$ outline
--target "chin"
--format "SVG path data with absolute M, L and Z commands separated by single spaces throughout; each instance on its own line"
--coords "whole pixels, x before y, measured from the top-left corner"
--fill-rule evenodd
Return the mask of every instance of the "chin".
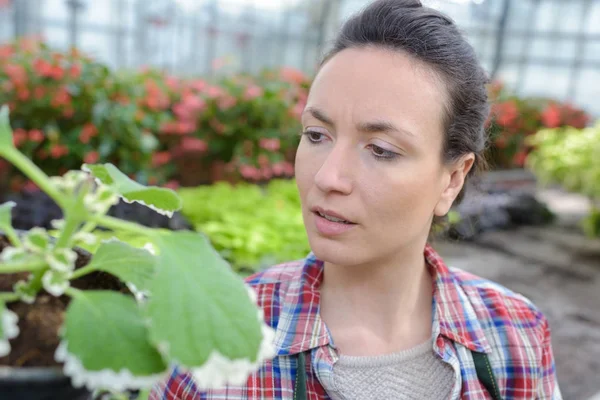
M 335 265 L 355 265 L 361 262 L 361 258 L 364 257 L 364 254 L 358 254 L 357 247 L 337 240 L 319 236 L 315 237 L 309 237 L 309 243 L 312 251 L 317 259 Z

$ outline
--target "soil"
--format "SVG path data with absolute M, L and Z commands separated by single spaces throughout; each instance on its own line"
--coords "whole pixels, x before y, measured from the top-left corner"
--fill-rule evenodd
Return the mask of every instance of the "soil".
M 68 296 L 55 297 L 42 290 L 33 304 L 27 304 L 23 302 L 14 302 L 7 305 L 9 309 L 16 313 L 19 319 L 18 323 L 20 331 L 19 335 L 10 341 L 11 351 L 6 357 L 0 357 L 0 365 L 18 367 L 46 367 L 59 365 L 54 359 L 54 354 L 59 342 L 59 330 L 63 323 L 66 310 L 70 300 Z M 128 288 L 116 278 L 109 274 L 101 272 L 94 272 L 73 281 L 72 286 L 79 289 L 96 290 L 114 290 L 129 294 Z M 28 273 L 0 274 L 0 291 L 12 291 L 15 283 L 28 278 Z M 84 266 L 89 263 L 91 255 L 83 250 L 76 249 L 78 256 L 76 263 L 76 269 Z M 0 235 L 0 254 L 9 244 L 7 239 Z

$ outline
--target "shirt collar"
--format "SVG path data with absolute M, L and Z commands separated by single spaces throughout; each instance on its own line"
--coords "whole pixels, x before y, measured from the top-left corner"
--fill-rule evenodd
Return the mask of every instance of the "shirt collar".
M 274 342 L 278 355 L 292 355 L 330 344 L 331 338 L 329 331 L 320 316 L 320 293 L 319 289 L 323 276 L 323 262 L 310 253 L 305 259 L 301 269 L 297 269 L 297 276 L 292 278 L 283 300 Z M 454 275 L 435 251 L 427 244 L 424 254 L 431 271 L 434 283 L 433 294 L 433 318 L 432 327 L 434 338 L 439 334 L 474 351 L 487 353 L 492 352 L 476 314 L 471 300 L 466 294 Z

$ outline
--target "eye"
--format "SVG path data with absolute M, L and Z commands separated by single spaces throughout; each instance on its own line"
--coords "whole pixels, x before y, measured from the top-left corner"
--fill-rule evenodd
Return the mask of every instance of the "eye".
M 368 147 L 370 148 L 372 153 L 374 157 L 378 159 L 387 161 L 388 160 L 392 160 L 398 157 L 399 155 L 400 154 L 385 149 L 379 146 L 372 144 L 371 143 Z
M 321 133 L 313 130 L 308 130 L 302 133 L 308 138 L 308 139 L 311 143 L 316 144 L 322 142 L 325 136 Z

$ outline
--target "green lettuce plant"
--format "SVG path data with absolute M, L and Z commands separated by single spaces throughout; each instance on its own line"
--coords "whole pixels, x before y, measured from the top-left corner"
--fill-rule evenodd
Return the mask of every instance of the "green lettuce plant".
M 276 263 L 305 257 L 310 250 L 303 222 L 300 203 L 295 181 L 291 180 L 273 180 L 268 185 L 242 184 L 232 185 L 222 182 L 208 186 L 202 186 L 194 188 L 182 188 L 177 192 L 184 200 L 183 215 L 200 231 L 207 235 L 215 247 L 233 266 L 239 273 L 244 274 Z
M 0 204 L 0 229 L 11 244 L 0 253 L 0 274 L 26 273 L 28 278 L 17 282 L 13 291 L 0 293 L 0 357 L 10 352 L 10 340 L 19 336 L 17 316 L 10 308 L 12 302 L 33 303 L 36 297 L 46 293 L 70 298 L 54 359 L 63 364 L 64 373 L 71 377 L 73 386 L 85 386 L 91 390 L 100 388 L 118 391 L 126 389 L 146 389 L 165 377 L 173 363 L 192 372 L 199 387 L 206 388 L 226 384 L 242 384 L 250 373 L 265 359 L 273 355 L 271 341 L 273 332 L 263 321 L 262 313 L 256 307 L 253 293 L 211 246 L 202 234 L 187 231 L 167 232 L 107 216 L 105 211 L 120 199 L 129 202 L 137 202 L 169 216 L 183 205 L 176 192 L 164 188 L 143 186 L 127 177 L 111 164 L 83 166 L 81 171 L 70 171 L 60 178 L 50 178 L 14 146 L 7 106 L 0 113 L 0 156 L 17 168 L 50 196 L 62 208 L 65 218 L 54 223 L 59 235 L 54 241 L 43 228 L 18 233 L 11 225 L 11 203 Z M 136 248 L 116 239 L 101 242 L 87 265 L 75 268 L 77 243 L 90 243 L 95 239 L 90 234 L 97 226 L 146 237 L 146 248 Z M 108 290 L 81 290 L 72 286 L 73 281 L 95 271 L 107 272 L 126 284 L 132 294 Z
M 600 232 L 600 218 L 598 217 L 600 208 L 600 153 L 600 121 L 593 127 L 578 129 L 570 127 L 541 130 L 529 139 L 529 144 L 535 146 L 535 150 L 531 153 L 528 159 L 528 165 L 543 184 L 555 183 L 561 185 L 567 190 L 580 193 L 590 198 L 593 207 L 589 218 L 584 221 L 585 231 L 592 236 L 597 236 Z

